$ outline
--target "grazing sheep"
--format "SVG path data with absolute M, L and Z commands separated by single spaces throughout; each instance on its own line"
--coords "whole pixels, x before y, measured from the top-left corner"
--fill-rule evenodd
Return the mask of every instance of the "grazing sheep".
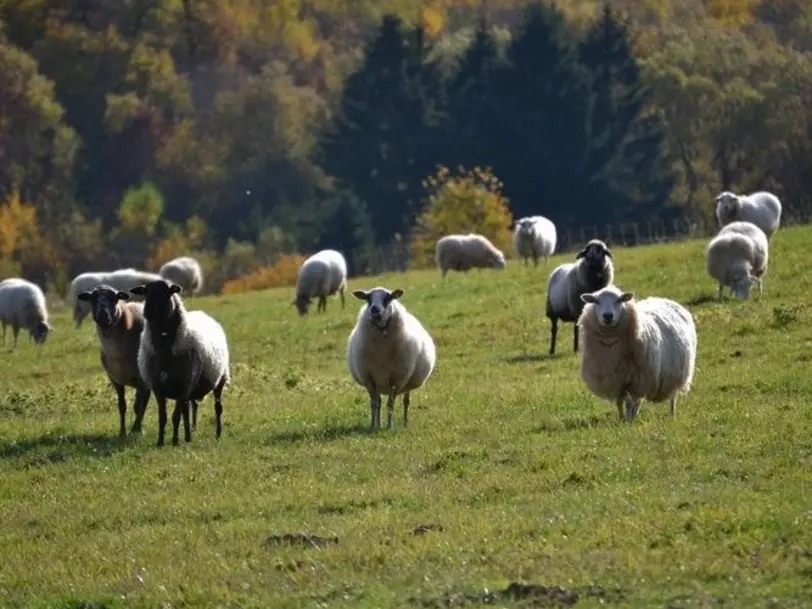
M 292 304 L 296 307 L 301 316 L 307 316 L 312 297 L 318 297 L 317 312 L 326 311 L 327 297 L 339 293 L 343 310 L 345 306 L 345 294 L 347 275 L 347 264 L 343 255 L 335 249 L 322 250 L 306 259 L 300 268 L 297 277 L 296 296 Z
M 753 223 L 736 221 L 726 225 L 722 229 L 708 244 L 706 251 L 706 273 L 718 282 L 719 289 L 718 296 L 721 300 L 724 286 L 729 286 L 734 297 L 745 299 L 749 298 L 751 284 L 757 284 L 760 295 L 763 291 L 763 277 L 767 269 L 769 257 L 769 243 L 764 232 Z
M 433 371 L 436 359 L 435 345 L 430 335 L 419 321 L 397 300 L 405 293 L 400 289 L 390 291 L 382 287 L 376 287 L 369 291 L 355 290 L 353 296 L 368 303 L 360 309 L 355 326 L 349 337 L 347 355 L 348 366 L 353 379 L 367 390 L 370 398 L 371 418 L 371 429 L 380 429 L 381 394 L 387 394 L 387 427 L 393 430 L 393 417 L 394 403 L 397 396 L 403 394 L 404 427 L 408 426 L 408 411 L 411 391 L 422 387 Z
M 185 440 L 191 441 L 189 414 L 190 402 L 196 402 L 213 391 L 215 401 L 216 437 L 221 437 L 222 391 L 229 382 L 229 350 L 225 332 L 219 323 L 203 311 L 187 311 L 179 295 L 183 288 L 160 279 L 131 289 L 131 293 L 145 297 L 144 310 L 145 323 L 141 337 L 138 355 L 139 372 L 157 400 L 159 413 L 159 430 L 157 446 L 163 446 L 167 418 L 166 399 L 175 399 L 175 408 L 172 416 L 173 428 L 173 444 L 177 445 L 180 419 L 183 416 Z
M 575 263 L 567 263 L 560 265 L 553 270 L 548 278 L 546 304 L 546 316 L 551 320 L 551 340 L 549 354 L 554 356 L 559 321 L 573 323 L 573 351 L 577 353 L 579 331 L 577 321 L 583 309 L 582 294 L 596 291 L 612 283 L 614 279 L 614 271 L 611 252 L 604 242 L 594 238 L 577 254 Z
M 532 258 L 535 266 L 537 266 L 539 258 L 543 258 L 545 262 L 554 252 L 557 240 L 556 226 L 548 219 L 542 216 L 531 216 L 520 219 L 516 223 L 513 235 L 513 246 L 518 256 L 524 259 L 525 266 L 529 265 L 527 259 Z
M 160 275 L 129 268 L 108 272 L 81 273 L 72 280 L 68 297 L 68 304 L 73 308 L 73 317 L 77 330 L 81 325 L 84 319 L 92 311 L 89 302 L 78 300 L 77 294 L 89 291 L 101 284 L 106 284 L 120 291 L 129 291 L 131 288 L 161 279 Z M 140 300 L 139 297 L 133 300 Z
M 768 240 L 779 229 L 782 211 L 782 205 L 779 199 L 772 193 L 763 191 L 753 193 L 749 195 L 737 195 L 728 191 L 719 194 L 716 198 L 716 217 L 721 227 L 735 221 L 745 221 L 753 223 L 763 231 Z
M 180 286 L 185 294 L 196 294 L 202 289 L 203 281 L 203 275 L 202 270 L 198 262 L 195 258 L 188 256 L 182 256 L 169 261 L 162 265 L 159 270 L 159 275 L 168 280 Z
M 90 304 L 100 344 L 100 356 L 102 365 L 117 394 L 120 423 L 119 436 L 126 437 L 126 404 L 125 387 L 132 387 L 136 389 L 135 399 L 133 404 L 134 418 L 131 433 L 141 433 L 144 414 L 150 397 L 150 391 L 140 374 L 138 363 L 138 354 L 141 335 L 144 327 L 143 302 L 122 302 L 130 299 L 130 295 L 105 284 L 101 284 L 90 291 L 79 293 L 77 298 Z
M 506 261 L 503 253 L 491 243 L 488 239 L 481 235 L 471 233 L 467 235 L 457 234 L 447 235 L 437 241 L 435 249 L 435 260 L 443 279 L 449 270 L 465 272 L 473 268 L 495 268 L 501 270 L 506 269 Z
M 7 326 L 11 325 L 14 338 L 14 347 L 18 347 L 18 336 L 21 328 L 28 330 L 30 340 L 38 345 L 42 345 L 53 328 L 48 322 L 48 315 L 45 297 L 41 289 L 35 284 L 20 278 L 9 278 L 0 282 L 0 325 L 2 323 L 3 341 L 5 345 Z
M 594 293 L 583 294 L 581 298 L 585 305 L 578 322 L 583 334 L 583 345 L 580 371 L 582 379 L 593 394 L 616 403 L 621 421 L 624 417 L 623 408 L 624 401 L 626 406 L 625 419 L 631 421 L 636 417 L 641 401 L 646 399 L 652 402 L 670 401 L 670 415 L 675 417 L 677 396 L 690 390 L 694 375 L 697 346 L 696 328 L 691 312 L 676 302 L 665 298 L 653 297 L 634 302 L 634 292 L 622 292 L 616 285 L 610 285 Z

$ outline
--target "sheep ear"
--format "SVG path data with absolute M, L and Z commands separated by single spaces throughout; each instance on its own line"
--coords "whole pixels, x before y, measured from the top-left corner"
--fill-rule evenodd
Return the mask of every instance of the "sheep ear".
M 597 302 L 597 297 L 590 293 L 586 293 L 581 295 L 581 301 L 586 304 L 590 304 L 591 303 L 593 304 Z
M 119 291 L 117 295 L 118 300 L 129 300 L 130 296 L 127 292 Z
M 585 257 L 586 253 L 586 249 L 582 249 L 584 250 L 579 251 L 576 256 L 576 260 L 581 258 Z
M 404 294 L 404 290 L 400 289 L 394 289 L 390 294 L 390 300 L 394 300 L 398 299 Z
M 612 254 L 609 248 L 608 247 L 604 249 L 606 256 L 610 257 L 608 258 L 613 258 Z
M 169 289 L 170 293 L 173 294 L 178 294 L 182 292 L 182 287 L 176 284 L 172 284 Z
M 134 287 L 129 290 L 130 294 L 140 296 L 145 295 L 146 291 L 146 286 L 144 285 L 140 285 Z
M 634 292 L 623 292 L 619 298 L 619 302 L 623 303 L 629 301 L 633 299 L 635 295 Z
M 352 293 L 357 299 L 367 301 L 368 299 L 369 293 L 363 290 L 354 290 Z
M 89 292 L 84 292 L 77 295 L 77 299 L 79 300 L 86 301 L 90 301 L 92 298 L 92 294 Z

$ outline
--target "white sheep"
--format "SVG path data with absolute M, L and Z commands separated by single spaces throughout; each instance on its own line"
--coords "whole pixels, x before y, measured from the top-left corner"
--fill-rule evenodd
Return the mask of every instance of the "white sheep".
M 593 238 L 576 256 L 576 262 L 559 265 L 551 273 L 547 281 L 546 316 L 551 320 L 551 338 L 549 354 L 554 355 L 555 351 L 559 320 L 563 322 L 574 323 L 573 332 L 573 351 L 578 352 L 578 337 L 579 331 L 577 321 L 583 309 L 582 294 L 596 291 L 612 283 L 614 279 L 614 270 L 611 252 L 604 242 Z
M 539 258 L 543 258 L 545 262 L 554 253 L 557 240 L 556 227 L 550 220 L 542 216 L 530 216 L 518 220 L 515 225 L 513 236 L 513 246 L 518 256 L 524 259 L 525 266 L 529 265 L 527 259 L 532 258 L 535 266 L 537 266 Z
M 113 271 L 88 272 L 78 275 L 72 280 L 67 301 L 69 306 L 73 309 L 73 317 L 76 329 L 80 327 L 84 319 L 91 311 L 91 307 L 88 301 L 83 301 L 76 298 L 79 293 L 87 292 L 102 284 L 106 284 L 120 291 L 129 291 L 131 288 L 161 279 L 160 275 L 130 268 L 124 268 Z
M 190 406 L 196 410 L 196 403 L 212 391 L 215 399 L 216 437 L 221 437 L 222 393 L 230 379 L 228 342 L 222 326 L 204 311 L 187 311 L 179 295 L 183 289 L 179 286 L 160 279 L 144 285 L 135 287 L 129 292 L 145 297 L 144 309 L 145 325 L 141 335 L 138 356 L 138 365 L 141 376 L 155 396 L 159 412 L 158 446 L 164 446 L 164 435 L 167 418 L 166 399 L 175 399 L 175 408 L 172 416 L 173 428 L 172 444 L 178 444 L 179 423 L 182 416 L 186 442 L 191 440 L 189 417 Z
M 337 293 L 340 295 L 342 311 L 345 307 L 345 293 L 347 278 L 347 264 L 345 258 L 340 252 L 330 249 L 324 249 L 306 259 L 300 268 L 297 276 L 296 295 L 292 304 L 296 307 L 301 317 L 307 315 L 312 298 L 318 297 L 317 312 L 326 311 L 327 303 L 327 297 Z
M 778 230 L 781 222 L 782 206 L 781 202 L 774 194 L 764 191 L 755 192 L 749 195 L 739 195 L 725 190 L 716 197 L 716 215 L 718 223 L 722 227 L 734 221 L 745 221 L 753 223 L 761 229 L 769 240 L 774 233 Z
M 718 282 L 718 297 L 722 299 L 723 287 L 729 286 L 734 297 L 745 299 L 749 298 L 751 285 L 756 284 L 760 294 L 763 293 L 763 278 L 767 270 L 769 258 L 769 243 L 763 231 L 753 223 L 737 221 L 726 225 L 719 232 L 707 245 L 705 254 L 707 274 Z
M 395 400 L 398 395 L 403 395 L 404 427 L 408 426 L 408 411 L 410 400 L 410 392 L 422 387 L 432 373 L 436 360 L 436 351 L 434 341 L 418 319 L 408 311 L 398 300 L 404 293 L 401 289 L 391 291 L 381 286 L 368 291 L 356 290 L 353 295 L 367 304 L 360 309 L 355 325 L 348 339 L 347 359 L 349 370 L 355 382 L 366 388 L 370 398 L 371 418 L 371 429 L 380 429 L 381 394 L 387 395 L 387 427 L 393 430 L 393 413 Z
M 676 416 L 677 395 L 689 392 L 693 381 L 697 348 L 697 332 L 691 312 L 678 303 L 667 298 L 651 297 L 635 302 L 633 292 L 622 292 L 616 285 L 610 285 L 594 293 L 582 294 L 581 299 L 586 305 L 578 321 L 583 337 L 582 354 L 580 371 L 582 379 L 592 393 L 604 399 L 615 402 L 621 421 L 624 417 L 623 408 L 624 402 L 626 407 L 625 418 L 630 421 L 636 417 L 642 399 L 656 403 L 670 400 L 670 416 Z
M 449 269 L 461 272 L 466 272 L 473 268 L 493 268 L 501 270 L 507 268 L 504 254 L 485 237 L 481 235 L 471 233 L 467 235 L 457 234 L 447 235 L 438 240 L 435 247 L 435 261 L 444 279 Z
M 0 325 L 2 323 L 3 341 L 5 345 L 7 326 L 11 325 L 14 338 L 14 347 L 18 347 L 18 336 L 21 328 L 28 330 L 30 340 L 37 345 L 42 345 L 53 328 L 48 321 L 48 315 L 45 297 L 43 291 L 36 284 L 20 278 L 9 278 L 0 282 Z
M 203 283 L 203 274 L 199 262 L 194 258 L 190 256 L 182 256 L 164 263 L 159 270 L 159 275 L 180 286 L 183 290 L 184 294 L 196 294 L 202 289 Z

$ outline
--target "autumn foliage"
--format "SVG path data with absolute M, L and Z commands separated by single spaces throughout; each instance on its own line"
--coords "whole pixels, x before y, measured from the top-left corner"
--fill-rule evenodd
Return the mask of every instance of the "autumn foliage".
M 275 264 L 261 268 L 247 275 L 227 281 L 223 286 L 222 294 L 234 294 L 295 285 L 298 271 L 307 257 L 294 254 L 283 254 L 277 257 Z

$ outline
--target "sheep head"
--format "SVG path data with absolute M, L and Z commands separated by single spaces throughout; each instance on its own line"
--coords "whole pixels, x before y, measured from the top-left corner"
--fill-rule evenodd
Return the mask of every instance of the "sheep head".
M 164 321 L 169 319 L 181 306 L 180 299 L 176 296 L 182 292 L 182 288 L 178 285 L 162 280 L 157 280 L 132 288 L 129 292 L 134 295 L 144 296 L 144 318 L 152 325 L 159 325 Z
M 84 292 L 77 295 L 77 299 L 89 302 L 91 306 L 92 316 L 97 325 L 103 329 L 108 329 L 114 325 L 121 316 L 120 301 L 130 299 L 129 293 L 117 290 L 106 284 L 102 284 L 95 287 L 93 290 Z
M 740 207 L 740 201 L 737 195 L 729 191 L 725 191 L 716 196 L 717 214 L 717 218 L 723 226 L 734 219 Z
M 400 298 L 405 292 L 401 289 L 396 289 L 392 291 L 382 287 L 376 287 L 368 291 L 360 290 L 353 291 L 353 295 L 358 299 L 363 300 L 367 303 L 366 314 L 371 324 L 383 332 L 388 326 L 394 314 L 394 309 L 392 302 Z
M 581 294 L 581 299 L 583 303 L 593 305 L 590 311 L 583 314 L 594 314 L 596 320 L 599 326 L 605 328 L 616 328 L 625 314 L 625 304 L 634 298 L 634 292 L 623 292 L 615 286 L 607 286 L 607 287 L 592 293 Z
M 576 260 L 583 258 L 591 268 L 603 268 L 606 263 L 606 258 L 613 258 L 611 251 L 604 242 L 598 239 L 594 239 L 589 241 L 585 247 L 576 256 Z

